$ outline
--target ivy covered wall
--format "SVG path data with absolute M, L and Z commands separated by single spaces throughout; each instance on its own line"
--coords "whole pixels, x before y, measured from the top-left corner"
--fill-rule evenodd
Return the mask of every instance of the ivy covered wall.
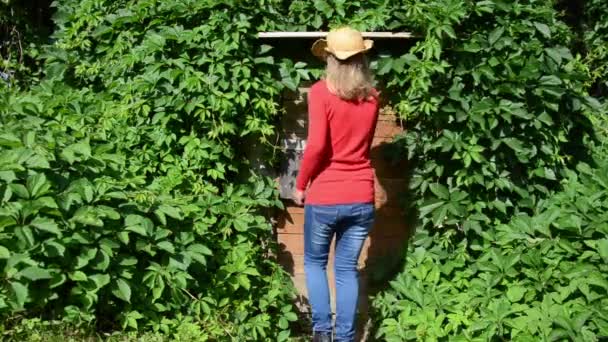
M 287 339 L 295 319 L 285 275 L 272 256 L 275 245 L 267 209 L 280 205 L 272 180 L 252 172 L 243 141 L 253 139 L 265 142 L 267 155 L 272 156 L 277 118 L 281 115 L 280 92 L 319 75 L 319 68 L 278 56 L 255 36 L 259 30 L 323 30 L 347 23 L 366 31 L 412 31 L 418 35 L 415 45 L 399 54 L 377 55 L 373 64 L 387 99 L 406 123 L 407 132 L 396 138 L 391 158 L 408 160 L 410 184 L 405 206 L 418 223 L 403 270 L 374 301 L 377 336 L 383 340 L 569 339 L 588 340 L 607 334 L 606 233 L 606 184 L 595 147 L 594 120 L 602 115 L 600 101 L 588 95 L 591 85 L 602 81 L 603 20 L 585 25 L 586 58 L 578 57 L 573 31 L 550 1 L 346 1 L 265 0 L 251 1 L 64 0 L 56 2 L 53 41 L 34 56 L 42 73 L 21 85 L 2 87 L 0 117 L 0 227 L 0 261 L 4 279 L 0 292 L 0 312 L 5 318 L 20 313 L 81 323 L 95 322 L 102 329 L 126 328 L 171 331 L 185 320 L 194 321 L 206 339 L 230 336 L 235 340 Z M 592 2 L 587 15 L 593 20 L 606 14 L 602 2 Z

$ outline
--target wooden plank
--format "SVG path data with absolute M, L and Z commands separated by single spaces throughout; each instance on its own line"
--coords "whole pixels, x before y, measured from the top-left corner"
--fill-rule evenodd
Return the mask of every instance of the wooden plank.
M 283 211 L 277 218 L 276 230 L 278 234 L 295 234 L 304 235 L 304 213 L 290 213 Z
M 326 37 L 328 32 L 290 32 L 277 31 L 273 32 L 262 32 L 258 33 L 258 37 L 263 39 L 266 38 L 322 38 Z M 407 39 L 416 37 L 412 33 L 408 32 L 362 32 L 363 38 L 371 38 L 394 39 Z

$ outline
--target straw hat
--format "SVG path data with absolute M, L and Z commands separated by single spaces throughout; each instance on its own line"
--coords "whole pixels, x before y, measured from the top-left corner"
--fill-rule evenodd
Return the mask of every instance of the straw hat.
M 364 40 L 360 32 L 348 27 L 345 27 L 330 31 L 325 39 L 320 39 L 315 42 L 312 47 L 312 54 L 321 58 L 325 58 L 329 52 L 338 59 L 345 60 L 357 54 L 369 51 L 373 46 L 373 40 Z

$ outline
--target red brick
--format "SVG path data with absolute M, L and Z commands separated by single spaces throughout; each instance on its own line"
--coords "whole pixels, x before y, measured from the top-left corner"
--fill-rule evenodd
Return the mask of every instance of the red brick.
M 387 138 L 379 138 L 377 137 L 373 139 L 372 144 L 370 151 L 370 158 L 373 164 L 376 162 L 386 160 L 387 156 L 386 157 L 386 152 L 391 143 L 391 139 Z
M 376 208 L 380 208 L 389 207 L 392 205 L 390 204 L 389 204 L 386 198 L 377 198 L 376 196 L 374 204 Z M 397 207 L 395 206 L 391 206 L 395 208 Z
M 398 122 L 398 117 L 392 114 L 385 114 L 381 112 L 378 117 L 378 121 L 381 122 L 385 121 L 386 122 Z
M 379 200 L 398 204 L 401 197 L 407 189 L 407 182 L 403 179 L 377 178 L 375 184 L 375 197 Z
M 374 137 L 387 138 L 392 138 L 396 135 L 402 132 L 404 130 L 398 125 L 390 121 L 378 121 L 374 135 Z
M 306 279 L 304 274 L 302 273 L 303 274 L 298 274 L 292 277 L 293 282 L 297 290 L 301 293 L 305 295 L 307 295 L 306 283 Z
M 396 115 L 396 111 L 391 107 L 393 106 L 387 105 L 381 101 L 380 105 L 379 114 L 381 116 L 394 116 Z
M 283 108 L 285 109 L 285 113 L 281 119 L 284 123 L 295 118 L 300 118 L 307 119 L 307 105 L 305 101 L 301 98 L 293 98 L 295 99 L 283 100 Z

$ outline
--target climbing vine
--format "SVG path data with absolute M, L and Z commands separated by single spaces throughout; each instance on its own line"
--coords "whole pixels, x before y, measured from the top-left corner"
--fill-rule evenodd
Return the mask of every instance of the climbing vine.
M 0 89 L 9 86 L 26 86 L 35 80 L 40 64 L 38 60 L 39 49 L 49 35 L 50 29 L 49 0 L 38 0 L 22 3 L 11 0 L 7 0 L 0 3 L 0 59 Z
M 598 111 L 599 102 L 586 94 L 585 66 L 569 50 L 571 34 L 549 2 L 525 1 L 509 4 L 494 0 L 469 3 L 445 1 L 421 5 L 410 3 L 407 12 L 426 14 L 425 39 L 401 59 L 386 59 L 385 70 L 392 75 L 402 73 L 393 83 L 406 88 L 397 97 L 396 106 L 408 121 L 408 132 L 396 142 L 415 165 L 410 186 L 410 199 L 421 222 L 410 245 L 405 270 L 391 282 L 391 289 L 378 295 L 374 303 L 378 325 L 377 336 L 388 341 L 453 339 L 460 340 L 549 340 L 553 339 L 592 340 L 605 334 L 608 327 L 605 305 L 608 298 L 608 284 L 604 279 L 607 235 L 604 211 L 606 190 L 603 167 L 593 172 L 585 162 L 595 163 L 585 142 L 594 136 L 584 110 Z M 580 271 L 587 275 L 584 279 L 576 277 Z M 581 199 L 592 194 L 594 201 Z M 567 187 L 558 194 L 561 184 Z M 575 166 L 581 176 L 572 171 Z
M 286 273 L 275 263 L 270 210 L 281 206 L 273 182 L 253 169 L 248 141 L 255 141 L 273 151 L 281 93 L 320 73 L 306 63 L 277 57 L 272 46 L 259 42 L 255 33 L 268 30 L 323 30 L 347 23 L 361 30 L 412 31 L 416 36 L 407 52 L 375 56 L 373 66 L 384 96 L 405 123 L 407 132 L 395 139 L 392 158 L 408 159 L 410 186 L 406 193 L 407 210 L 418 219 L 404 270 L 373 301 L 378 339 L 393 341 L 424 339 L 588 339 L 607 334 L 606 231 L 606 174 L 588 149 L 592 128 L 583 111 L 597 112 L 600 104 L 586 93 L 588 67 L 570 49 L 571 33 L 549 1 L 531 0 L 508 3 L 501 1 L 389 1 L 263 0 L 253 1 L 63 0 L 56 3 L 54 43 L 44 47 L 38 59 L 44 77 L 32 81 L 28 91 L 2 88 L 0 112 L 0 265 L 4 281 L 0 286 L 0 315 L 8 317 L 20 312 L 50 319 L 60 318 L 78 324 L 95 322 L 99 328 L 149 329 L 169 333 L 184 323 L 200 326 L 199 339 L 287 340 L 295 320 Z
M 3 281 L 0 291 L 0 314 L 5 317 L 22 311 L 48 318 L 61 318 L 76 324 L 95 322 L 100 329 L 150 329 L 168 332 L 179 325 L 170 321 L 186 314 L 202 327 L 200 339 L 285 340 L 296 317 L 291 304 L 292 291 L 284 271 L 274 261 L 275 246 L 267 209 L 280 205 L 272 181 L 251 172 L 239 141 L 250 135 L 263 140 L 273 133 L 272 119 L 280 112 L 276 100 L 283 86 L 276 78 L 267 47 L 258 45 L 253 28 L 261 25 L 273 15 L 254 4 L 190 1 L 85 1 L 58 1 L 54 44 L 45 49 L 43 81 L 25 93 L 3 92 L 0 121 L 0 229 L 0 259 Z
M 608 23 L 606 19 L 608 15 L 608 5 L 604 2 L 596 0 L 586 1 L 584 9 L 585 12 L 583 18 L 579 18 L 583 23 L 581 24 L 585 27 L 584 34 L 584 43 L 586 50 L 586 63 L 589 67 L 593 84 L 593 90 L 597 96 L 607 97 L 608 91 Z

